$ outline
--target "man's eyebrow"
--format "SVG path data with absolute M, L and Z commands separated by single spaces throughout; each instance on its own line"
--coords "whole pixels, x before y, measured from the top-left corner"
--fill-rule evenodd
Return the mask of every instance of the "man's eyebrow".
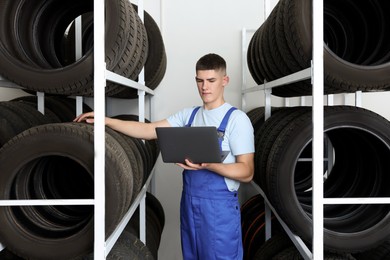
M 205 79 L 201 79 L 201 78 L 196 77 L 194 78 L 198 81 L 202 81 L 206 80 L 209 81 L 216 80 L 216 78 L 214 77 Z

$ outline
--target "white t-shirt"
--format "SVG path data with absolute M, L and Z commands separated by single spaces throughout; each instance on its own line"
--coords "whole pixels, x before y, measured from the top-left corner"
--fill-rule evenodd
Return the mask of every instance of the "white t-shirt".
M 254 144 L 254 131 L 250 120 L 244 111 L 238 110 L 233 111 L 226 126 L 224 139 L 222 143 L 222 151 L 231 151 L 225 159 L 223 163 L 235 163 L 235 156 L 243 154 L 252 153 L 255 151 Z M 225 115 L 232 106 L 231 104 L 225 103 L 221 106 L 211 110 L 205 110 L 202 106 L 197 112 L 191 126 L 212 126 L 219 127 Z M 167 118 L 169 124 L 173 127 L 182 127 L 186 125 L 195 107 L 190 108 L 186 108 Z M 238 190 L 239 186 L 239 182 L 225 177 L 225 181 L 229 190 L 234 191 Z

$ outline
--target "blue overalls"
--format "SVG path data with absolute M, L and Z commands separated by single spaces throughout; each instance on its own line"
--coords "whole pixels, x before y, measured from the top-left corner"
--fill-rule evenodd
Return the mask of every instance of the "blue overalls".
M 184 170 L 183 175 L 183 190 L 180 207 L 181 221 L 181 235 L 183 256 L 184 260 L 218 260 L 216 259 L 242 260 L 243 255 L 242 244 L 240 213 L 237 191 L 232 192 L 228 190 L 224 177 L 209 170 Z M 236 108 L 233 107 L 227 112 L 218 128 L 221 150 L 223 137 L 227 123 L 231 114 Z M 193 111 L 187 125 L 186 126 L 190 127 L 199 108 L 198 106 Z

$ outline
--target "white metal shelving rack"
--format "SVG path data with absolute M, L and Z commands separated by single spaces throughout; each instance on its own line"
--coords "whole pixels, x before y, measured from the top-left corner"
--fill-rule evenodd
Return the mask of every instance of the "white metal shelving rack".
M 140 223 L 140 240 L 146 243 L 145 220 L 145 202 L 146 192 L 154 175 L 155 169 L 153 168 L 149 177 L 136 198 L 130 208 L 109 238 L 105 240 L 105 131 L 105 126 L 104 122 L 106 105 L 105 100 L 105 89 L 106 81 L 110 81 L 133 88 L 138 90 L 138 97 L 139 120 L 144 123 L 145 117 L 145 97 L 146 93 L 154 96 L 154 91 L 145 86 L 144 71 L 142 70 L 139 76 L 139 83 L 107 70 L 105 62 L 105 21 L 100 17 L 105 17 L 105 2 L 100 0 L 94 0 L 94 106 L 95 116 L 94 139 L 94 170 L 94 199 L 40 199 L 18 200 L 0 200 L 0 206 L 37 206 L 60 205 L 94 205 L 94 259 L 97 260 L 105 259 L 139 205 Z M 43 113 L 44 109 L 44 93 L 38 92 L 38 110 Z M 143 0 L 138 0 L 138 14 L 143 22 L 144 11 Z M 17 85 L 0 77 L 0 86 L 7 87 L 18 87 Z M 77 107 L 76 112 L 80 115 L 82 107 L 82 97 L 76 97 L 77 102 Z M 79 34 L 77 34 L 78 27 L 76 24 L 76 42 Z M 0 251 L 5 248 L 0 242 Z M 79 52 L 75 56 L 82 56 Z M 81 48 L 76 47 L 76 51 Z M 76 23 L 81 22 L 76 20 Z
M 105 83 L 107 80 L 138 89 L 139 101 L 139 117 L 140 121 L 144 121 L 145 115 L 145 94 L 148 93 L 154 95 L 153 91 L 144 86 L 144 73 L 142 71 L 139 77 L 139 83 L 131 80 L 107 70 L 106 69 L 105 58 L 104 19 L 98 19 L 104 16 L 105 5 L 104 1 L 94 0 L 94 90 L 95 96 L 94 100 L 95 120 L 95 133 L 94 137 L 95 147 L 95 228 L 94 259 L 105 259 L 137 207 L 133 206 L 140 205 L 140 239 L 145 242 L 145 197 L 146 191 L 154 172 L 154 168 L 151 175 L 130 209 L 112 235 L 105 242 L 105 199 L 104 194 L 105 180 L 104 176 L 105 162 L 105 144 L 104 140 L 105 128 L 104 120 L 105 116 Z M 138 0 L 138 13 L 142 21 L 144 12 L 143 1 Z
M 273 212 L 303 257 L 307 259 L 322 260 L 324 256 L 323 233 L 324 223 L 323 218 L 324 214 L 323 207 L 328 204 L 390 204 L 390 198 L 323 198 L 323 153 L 324 145 L 323 141 L 324 135 L 324 125 L 323 121 L 324 115 L 324 88 L 314 87 L 312 96 L 313 100 L 312 108 L 313 114 L 313 136 L 312 147 L 313 155 L 312 172 L 321 174 L 313 174 L 313 230 L 312 251 L 304 244 L 301 238 L 292 233 L 270 204 L 264 193 L 258 185 L 252 182 L 256 190 L 264 197 L 266 204 Z M 323 25 L 324 11 L 323 4 L 324 0 L 312 0 L 312 14 L 313 30 L 313 39 L 312 43 L 313 49 L 313 59 L 311 63 L 311 67 L 279 79 L 250 88 L 246 88 L 245 68 L 246 64 L 246 37 L 248 30 L 244 28 L 242 34 L 243 58 L 242 62 L 243 66 L 243 74 L 242 104 L 246 106 L 245 94 L 256 91 L 263 90 L 265 95 L 265 118 L 271 117 L 271 96 L 272 88 L 299 81 L 311 78 L 311 82 L 313 86 L 324 86 L 323 32 Z M 270 218 L 270 211 L 266 209 L 266 238 L 270 238 Z M 361 93 L 359 90 L 355 95 L 355 105 L 361 105 Z M 253 30 L 248 31 L 253 32 Z

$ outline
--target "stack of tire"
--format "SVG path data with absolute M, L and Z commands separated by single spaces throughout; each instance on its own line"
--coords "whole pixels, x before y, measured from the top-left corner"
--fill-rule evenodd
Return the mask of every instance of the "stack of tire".
M 244 255 L 243 259 L 248 260 L 257 259 L 253 257 L 255 257 L 256 253 L 261 245 L 265 243 L 266 239 L 265 232 L 266 227 L 265 212 L 265 206 L 263 197 L 260 195 L 255 195 L 243 203 L 241 207 L 241 216 L 242 238 L 243 243 Z M 271 233 L 280 232 L 282 229 L 280 225 L 274 216 L 272 216 L 271 221 Z
M 162 206 L 158 199 L 151 193 L 147 192 L 145 201 L 146 207 L 146 245 L 155 259 L 158 259 L 158 249 L 160 245 L 161 238 L 165 223 L 165 214 Z M 128 224 L 125 228 L 125 230 L 133 234 L 138 238 L 140 233 L 139 226 L 139 210 L 137 209 Z
M 69 122 L 73 120 L 76 114 L 76 103 L 75 99 L 64 97 L 46 96 L 44 100 L 45 105 L 44 114 L 40 113 L 37 109 L 37 96 L 21 96 L 23 97 L 16 98 L 10 101 L 6 101 L 0 102 L 0 118 L 1 122 L 0 129 L 0 147 L 13 137 L 27 129 L 36 126 L 44 124 L 52 123 Z M 83 104 L 83 112 L 91 111 L 91 108 L 85 104 Z
M 28 96 L 0 103 L 1 122 L 0 177 L 0 199 L 7 200 L 16 199 L 20 200 L 43 199 L 94 199 L 94 126 L 83 123 L 72 123 L 75 113 L 75 100 L 70 98 L 53 97 L 45 96 L 45 116 L 36 110 L 36 97 Z M 75 205 L 59 206 L 52 205 L 48 206 L 22 206 L 0 207 L 0 242 L 7 247 L 7 254 L 12 254 L 25 259 L 71 259 L 89 254 L 93 250 L 94 218 L 93 206 L 79 206 Z M 152 171 L 159 150 L 156 141 L 145 141 L 127 136 L 106 127 L 106 237 L 110 235 L 128 210 Z M 121 115 L 129 120 L 138 118 L 132 115 Z M 84 105 L 85 112 L 91 110 L 88 106 Z M 159 222 L 159 231 L 162 232 L 162 226 Z
M 84 1 L 72 0 L 67 1 L 59 0 L 41 0 L 35 1 L 13 0 L 0 0 L 0 74 L 4 77 L 29 91 L 38 91 L 50 94 L 65 95 L 93 96 L 93 0 Z M 166 65 L 165 50 L 160 31 L 150 15 L 145 12 L 145 25 L 141 20 L 129 0 L 107 0 L 105 18 L 106 22 L 105 35 L 105 58 L 107 69 L 132 80 L 136 80 L 145 65 L 145 79 L 152 89 L 156 88 L 164 76 Z M 106 88 L 106 95 L 111 97 L 132 98 L 136 96 L 136 90 L 109 82 Z M 82 57 L 78 59 L 74 55 L 75 45 L 75 20 L 78 16 L 82 18 Z
M 257 108 L 248 112 L 255 130 L 255 173 L 254 180 L 262 189 L 279 215 L 294 233 L 299 236 L 311 249 L 312 235 L 312 144 L 312 111 L 310 107 L 286 107 L 272 110 L 272 116 L 264 121 L 264 108 Z M 327 198 L 390 197 L 390 190 L 388 189 L 390 164 L 388 159 L 390 155 L 390 121 L 371 111 L 359 107 L 343 106 L 324 107 L 324 197 Z M 374 204 L 340 205 L 324 205 L 324 247 L 327 252 L 333 252 L 353 254 L 356 259 L 367 259 L 359 257 L 375 252 L 379 255 L 378 250 L 382 251 L 390 239 L 390 204 Z M 261 209 L 258 214 L 263 214 Z M 253 255 L 253 251 L 248 252 Z
M 242 225 L 243 236 L 244 260 L 289 260 L 293 259 L 298 260 L 304 259 L 287 234 L 282 228 L 274 215 L 271 216 L 271 237 L 267 240 L 265 236 L 266 223 L 265 214 L 265 206 L 263 197 L 260 195 L 255 195 L 244 202 L 241 207 Z M 340 253 L 325 251 L 324 259 L 329 260 L 352 260 L 356 259 L 349 253 Z
M 139 235 L 139 210 L 137 209 L 134 213 L 131 219 L 119 237 L 115 245 L 107 256 L 107 260 L 129 259 L 140 260 L 158 260 L 158 249 L 160 244 L 161 236 L 165 223 L 165 215 L 162 206 L 157 198 L 147 191 L 145 200 L 146 206 L 146 246 L 142 241 L 138 239 Z M 93 252 L 85 256 L 76 258 L 75 260 L 93 260 Z
M 390 49 L 388 32 L 390 28 L 390 24 L 387 18 L 387 14 L 390 9 L 390 3 L 386 1 L 375 0 L 371 1 L 361 1 L 345 0 L 341 2 L 336 0 L 325 0 L 324 5 L 324 72 L 325 86 L 313 86 L 317 87 L 324 87 L 325 94 L 345 93 L 359 91 L 381 91 L 388 90 L 390 86 Z M 270 81 L 310 67 L 312 56 L 312 1 L 302 0 L 280 0 L 277 4 L 268 18 L 256 31 L 249 44 L 247 56 L 248 67 L 253 78 L 257 84 L 262 84 L 266 81 Z M 312 95 L 312 87 L 309 80 L 276 87 L 271 91 L 274 95 L 286 97 L 308 95 Z

